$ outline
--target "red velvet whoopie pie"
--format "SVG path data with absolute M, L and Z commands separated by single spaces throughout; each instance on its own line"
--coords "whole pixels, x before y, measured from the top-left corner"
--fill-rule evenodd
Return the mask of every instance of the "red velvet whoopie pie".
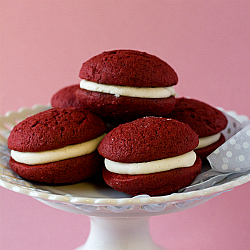
M 134 50 L 115 50 L 104 52 L 91 58 L 82 64 L 79 76 L 81 78 L 80 85 L 80 89 L 76 91 L 76 98 L 83 104 L 85 108 L 106 118 L 123 122 L 131 121 L 144 116 L 165 116 L 173 110 L 175 103 L 175 92 L 173 86 L 177 84 L 178 78 L 176 73 L 171 66 L 159 58 L 153 55 L 147 53 Z
M 80 88 L 79 84 L 75 84 L 73 85 L 67 86 L 58 90 L 56 93 L 54 93 L 51 99 L 51 106 L 54 108 L 68 108 L 70 107 L 83 108 L 83 106 L 76 98 L 76 93 L 75 95 L 76 90 L 80 89 Z
M 182 97 L 183 98 L 176 98 L 176 105 L 174 109 L 168 116 L 169 117 L 188 124 L 199 136 L 199 144 L 195 150 L 196 154 L 203 160 L 218 147 L 222 145 L 225 141 L 225 138 L 221 131 L 226 128 L 228 122 L 226 116 L 222 112 L 215 108 L 201 101 Z
M 143 194 L 154 195 L 165 195 L 176 192 L 180 189 L 190 185 L 201 171 L 202 161 L 193 151 L 199 142 L 198 136 L 187 124 L 171 119 L 156 117 L 145 117 L 120 125 L 109 132 L 98 146 L 98 151 L 105 159 L 105 166 L 103 169 L 103 177 L 105 182 L 115 190 L 124 192 L 133 196 Z
M 75 108 L 59 108 L 57 109 L 50 109 L 39 113 L 29 117 L 17 124 L 12 130 L 8 139 L 8 146 L 11 151 L 11 155 L 9 163 L 11 168 L 19 175 L 25 179 L 32 181 L 54 184 L 76 183 L 92 176 L 103 168 L 103 159 L 96 150 L 98 145 L 106 132 L 106 125 L 100 117 L 89 111 Z

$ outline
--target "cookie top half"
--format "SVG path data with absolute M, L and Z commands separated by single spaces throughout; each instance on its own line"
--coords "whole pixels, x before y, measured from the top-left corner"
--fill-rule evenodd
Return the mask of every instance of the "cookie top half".
M 186 98 L 182 97 L 183 98 L 176 98 L 176 104 L 174 110 L 167 116 L 180 121 L 189 124 L 192 129 L 201 137 L 205 137 L 213 135 L 218 133 L 222 131 L 226 127 L 227 123 L 227 119 L 223 113 L 217 109 L 203 102 L 193 99 Z
M 122 124 L 115 128 L 107 134 L 99 145 L 98 150 L 101 155 L 106 158 L 113 161 L 131 163 L 152 161 L 165 158 L 172 157 L 186 153 L 193 150 L 197 146 L 199 141 L 198 136 L 187 124 L 171 119 L 156 117 L 147 117 L 143 118 L 140 118 L 134 121 L 128 123 Z
M 83 63 L 79 75 L 80 78 L 94 82 L 104 84 L 125 86 L 142 87 L 166 87 L 176 85 L 178 81 L 178 78 L 176 73 L 171 66 L 159 58 L 153 55 L 147 53 L 134 50 L 113 50 L 104 52 L 91 58 L 87 61 Z
M 82 110 L 75 108 L 59 108 L 55 109 L 50 109 L 31 116 L 22 121 L 15 126 L 11 132 L 8 139 L 8 145 L 9 149 L 21 152 L 35 152 L 44 151 L 61 148 L 69 145 L 81 143 L 98 137 L 106 132 L 106 125 L 100 117 L 87 110 Z
M 76 100 L 76 93 L 75 95 L 76 90 L 80 89 L 80 88 L 79 84 L 75 84 L 73 85 L 67 86 L 59 90 L 55 93 L 53 95 L 51 99 L 51 106 L 54 108 L 67 108 L 72 107 L 83 108 L 82 102 L 81 104 L 78 100 L 77 98 Z

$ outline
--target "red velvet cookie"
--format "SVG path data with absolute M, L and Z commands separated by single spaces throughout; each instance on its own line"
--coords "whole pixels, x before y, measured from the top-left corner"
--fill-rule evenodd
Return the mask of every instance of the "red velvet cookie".
M 54 108 L 67 108 L 72 107 L 83 108 L 83 105 L 76 99 L 76 95 L 75 93 L 77 89 L 81 89 L 80 88 L 79 84 L 74 84 L 76 85 L 71 85 L 63 88 L 58 91 L 52 96 L 51 101 L 51 106 Z
M 112 51 L 107 51 L 93 57 L 84 63 L 83 64 L 79 74 L 80 78 L 100 83 L 114 85 L 130 86 L 143 87 L 155 87 L 162 86 L 166 87 L 171 86 L 177 84 L 178 78 L 176 74 L 172 68 L 165 62 L 157 57 L 143 52 L 132 50 L 114 50 Z
M 197 154 L 203 159 L 212 152 L 218 147 L 225 142 L 224 135 L 220 134 L 223 129 L 226 128 L 227 123 L 227 119 L 223 113 L 217 109 L 203 102 L 194 99 L 182 98 L 176 98 L 176 104 L 174 110 L 167 116 L 180 121 L 186 123 L 198 134 L 200 139 L 218 134 L 218 138 L 211 141 L 212 143 L 208 145 L 204 144 L 206 146 L 195 150 Z
M 172 169 L 172 165 L 176 165 L 180 158 L 194 150 L 199 141 L 198 136 L 187 124 L 171 119 L 156 117 L 140 118 L 134 121 L 120 125 L 109 132 L 98 146 L 98 152 L 105 158 L 105 164 L 106 168 L 103 171 L 103 176 L 106 183 L 117 191 L 121 191 L 133 195 L 145 194 L 154 195 L 158 195 L 169 194 L 187 186 L 194 180 L 201 170 L 201 160 L 193 152 L 191 165 L 187 166 L 181 165 Z M 157 170 L 151 163 L 159 162 L 163 159 L 174 160 L 169 170 Z M 128 165 L 136 165 L 142 162 L 141 166 L 142 172 L 144 167 L 149 163 L 147 173 L 126 173 Z M 107 164 L 110 161 L 114 163 L 112 172 Z M 115 169 L 120 164 L 119 168 Z
M 112 87 L 126 88 L 133 87 L 133 93 L 149 87 L 148 94 L 159 87 L 167 88 L 177 84 L 178 80 L 177 74 L 167 63 L 155 56 L 143 52 L 131 50 L 115 50 L 102 53 L 94 57 L 83 63 L 79 75 L 81 79 L 86 80 L 92 84 L 94 83 L 105 88 Z M 110 90 L 106 92 L 99 89 L 86 89 L 80 82 L 81 89 L 76 91 L 76 97 L 86 108 L 104 117 L 125 121 L 133 120 L 145 116 L 165 116 L 174 109 L 175 99 L 173 92 L 169 96 L 159 97 L 143 95 L 135 96 L 123 93 L 119 94 Z
M 87 178 L 93 175 L 103 167 L 103 159 L 98 153 L 96 149 L 99 142 L 97 141 L 95 146 L 93 146 L 93 150 L 84 153 L 84 146 L 78 144 L 90 141 L 103 135 L 106 131 L 106 125 L 102 119 L 98 116 L 89 111 L 75 108 L 67 108 L 63 109 L 58 108 L 44 111 L 29 117 L 16 125 L 11 132 L 8 141 L 8 146 L 11 151 L 10 165 L 12 169 L 24 178 L 33 181 L 52 183 L 74 183 Z M 47 159 L 51 160 L 44 162 L 37 161 L 38 154 L 44 153 L 49 154 L 52 150 L 57 157 L 59 153 L 65 158 L 58 158 L 55 160 L 47 155 L 43 156 L 42 160 Z M 70 150 L 80 152 L 71 154 L 64 157 Z M 57 152 L 63 149 L 63 154 Z M 78 148 L 69 149 L 76 145 Z M 33 163 L 29 163 L 32 158 Z M 19 153 L 16 156 L 15 152 Z

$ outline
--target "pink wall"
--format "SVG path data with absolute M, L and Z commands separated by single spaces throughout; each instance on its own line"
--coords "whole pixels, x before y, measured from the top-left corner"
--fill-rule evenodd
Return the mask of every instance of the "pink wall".
M 180 96 L 187 96 L 202 100 L 214 106 L 219 106 L 250 116 L 249 102 L 250 60 L 250 48 L 249 44 L 250 34 L 250 2 L 242 0 L 197 1 L 129 0 L 111 0 L 107 1 L 95 0 L 67 0 L 55 1 L 1 0 L 0 5 L 0 34 L 1 38 L 0 87 L 0 114 L 26 106 L 30 106 L 37 103 L 47 104 L 54 92 L 62 87 L 79 82 L 78 75 L 82 62 L 102 51 L 121 48 L 137 49 L 156 55 L 169 63 L 179 75 L 179 82 L 176 89 Z M 194 249 L 214 250 L 221 249 L 249 249 L 250 243 L 249 233 L 250 229 L 250 183 L 219 196 L 200 206 L 183 212 L 151 218 L 151 229 L 153 237 L 160 244 L 173 250 Z M 89 227 L 88 217 L 68 213 L 48 207 L 31 198 L 0 188 L 0 219 L 0 248 L 8 250 L 21 249 L 47 249 L 73 249 L 83 243 L 87 238 Z

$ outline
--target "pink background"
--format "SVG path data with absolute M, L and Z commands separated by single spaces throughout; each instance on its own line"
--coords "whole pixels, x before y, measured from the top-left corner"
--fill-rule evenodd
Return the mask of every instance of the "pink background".
M 250 2 L 246 0 L 197 1 L 129 0 L 125 1 L 119 0 L 102 1 L 98 0 L 48 1 L 0 0 L 1 31 L 0 96 L 0 114 L 25 106 L 29 107 L 36 103 L 47 104 L 54 92 L 65 86 L 78 83 L 78 75 L 82 62 L 105 50 L 124 48 L 135 49 L 154 54 L 169 63 L 178 72 L 179 82 L 176 91 L 182 96 L 189 96 L 226 109 L 250 116 L 249 104 L 250 58 L 250 48 L 249 44 L 250 34 Z M 150 218 L 150 228 L 153 239 L 158 243 L 173 250 L 194 249 L 214 250 L 221 249 L 249 249 L 250 245 L 250 182 L 223 194 L 200 206 L 178 213 Z M 29 197 L 0 188 L 0 248 L 5 250 L 20 249 L 50 250 L 55 249 L 67 250 L 76 248 L 87 239 L 89 228 L 89 220 L 87 216 L 72 214 L 49 207 Z

